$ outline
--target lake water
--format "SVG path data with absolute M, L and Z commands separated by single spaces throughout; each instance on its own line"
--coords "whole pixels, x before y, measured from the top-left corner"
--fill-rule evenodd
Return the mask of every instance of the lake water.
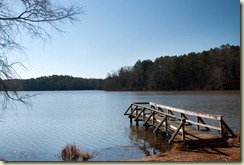
M 136 127 L 135 124 L 130 125 L 129 118 L 123 114 L 129 106 L 131 102 L 142 101 L 149 101 L 179 108 L 207 113 L 223 115 L 226 122 L 232 129 L 240 130 L 241 103 L 239 91 L 235 91 L 187 92 L 117 92 L 95 91 L 52 91 L 48 92 L 35 92 L 40 94 L 32 98 L 32 108 L 27 108 L 20 104 L 16 103 L 15 107 L 9 108 L 1 112 L 0 119 L 0 158 L 9 161 L 61 161 L 60 152 L 67 144 L 76 144 L 82 151 L 91 153 L 94 156 L 91 161 L 115 161 L 143 157 L 168 150 L 167 142 L 163 136 L 155 137 L 151 130 L 145 131 L 143 127 Z

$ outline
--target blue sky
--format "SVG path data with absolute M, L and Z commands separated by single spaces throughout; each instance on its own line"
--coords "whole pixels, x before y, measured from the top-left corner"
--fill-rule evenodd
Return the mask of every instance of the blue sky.
M 75 77 L 94 78 L 106 78 L 107 74 L 117 70 L 124 66 L 133 66 L 137 60 L 144 60 L 149 59 L 153 61 L 158 57 L 168 55 L 179 55 L 186 54 L 190 52 L 200 52 L 212 48 L 221 46 L 223 44 L 240 45 L 240 1 L 236 0 L 70 0 L 62 1 L 63 4 L 74 3 L 83 7 L 84 14 L 80 16 L 80 22 L 75 25 L 67 23 L 62 28 L 67 32 L 59 34 L 51 30 L 52 40 L 44 43 L 39 40 L 33 40 L 23 37 L 21 38 L 23 45 L 28 48 L 25 50 L 26 55 L 17 56 L 27 68 L 27 70 L 16 68 L 21 78 L 35 78 L 41 76 L 46 76 L 55 74 L 60 75 L 71 75 Z

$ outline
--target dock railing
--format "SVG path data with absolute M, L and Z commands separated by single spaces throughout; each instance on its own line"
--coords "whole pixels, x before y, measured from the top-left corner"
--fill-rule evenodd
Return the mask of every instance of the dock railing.
M 185 125 L 191 125 L 191 126 L 195 125 L 195 129 L 198 130 L 202 127 L 205 127 L 206 131 L 210 131 L 210 129 L 217 130 L 221 138 L 226 138 L 235 137 L 234 133 L 226 123 L 223 119 L 223 116 L 196 112 L 181 109 L 163 105 L 151 102 L 132 102 L 124 114 L 129 116 L 131 124 L 134 117 L 137 125 L 139 120 L 144 121 L 143 126 L 151 125 L 155 126 L 153 133 L 157 134 L 157 132 L 161 126 L 164 126 L 166 133 L 168 128 L 170 128 L 174 130 L 173 134 L 169 140 L 169 144 L 171 144 L 175 138 L 177 134 L 180 134 L 182 141 L 185 141 Z M 218 126 L 214 125 L 206 124 L 203 118 L 208 119 L 215 120 L 219 123 Z M 173 119 L 178 125 L 172 125 L 172 122 L 168 122 Z M 191 116 L 197 120 L 194 121 L 187 118 Z

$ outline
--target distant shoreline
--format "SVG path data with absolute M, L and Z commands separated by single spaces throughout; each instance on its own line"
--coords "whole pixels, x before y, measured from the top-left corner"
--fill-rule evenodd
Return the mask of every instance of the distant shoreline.
M 170 93 L 172 92 L 181 93 L 200 92 L 224 92 L 237 93 L 241 93 L 241 90 L 111 90 L 95 89 L 84 89 L 80 90 L 17 90 L 20 92 L 33 92 L 37 91 L 35 92 L 48 91 L 97 91 L 114 92 L 155 92 Z

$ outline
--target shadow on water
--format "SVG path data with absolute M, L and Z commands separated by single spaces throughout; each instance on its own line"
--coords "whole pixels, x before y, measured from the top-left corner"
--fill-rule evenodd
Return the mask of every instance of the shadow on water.
M 93 153 L 94 157 L 91 161 L 124 161 L 126 160 L 140 158 L 166 152 L 169 150 L 168 140 L 164 135 L 159 133 L 156 137 L 154 133 L 153 135 L 153 127 L 149 127 L 146 132 L 145 127 L 143 127 L 140 123 L 138 127 L 134 124 L 131 124 L 130 126 L 126 128 L 126 132 L 128 133 L 128 137 L 130 140 L 131 145 L 129 146 L 121 146 L 102 149 Z
M 146 131 L 144 126 L 140 125 L 138 126 L 131 124 L 130 127 L 131 132 L 129 136 L 129 137 L 134 144 L 138 146 L 138 148 L 146 155 L 144 156 L 149 156 L 154 155 L 160 152 L 162 152 L 163 153 L 168 151 L 169 150 L 168 139 L 162 134 L 157 135 L 159 136 L 155 136 L 155 134 L 153 134 L 153 128 L 155 127 L 149 127 Z

